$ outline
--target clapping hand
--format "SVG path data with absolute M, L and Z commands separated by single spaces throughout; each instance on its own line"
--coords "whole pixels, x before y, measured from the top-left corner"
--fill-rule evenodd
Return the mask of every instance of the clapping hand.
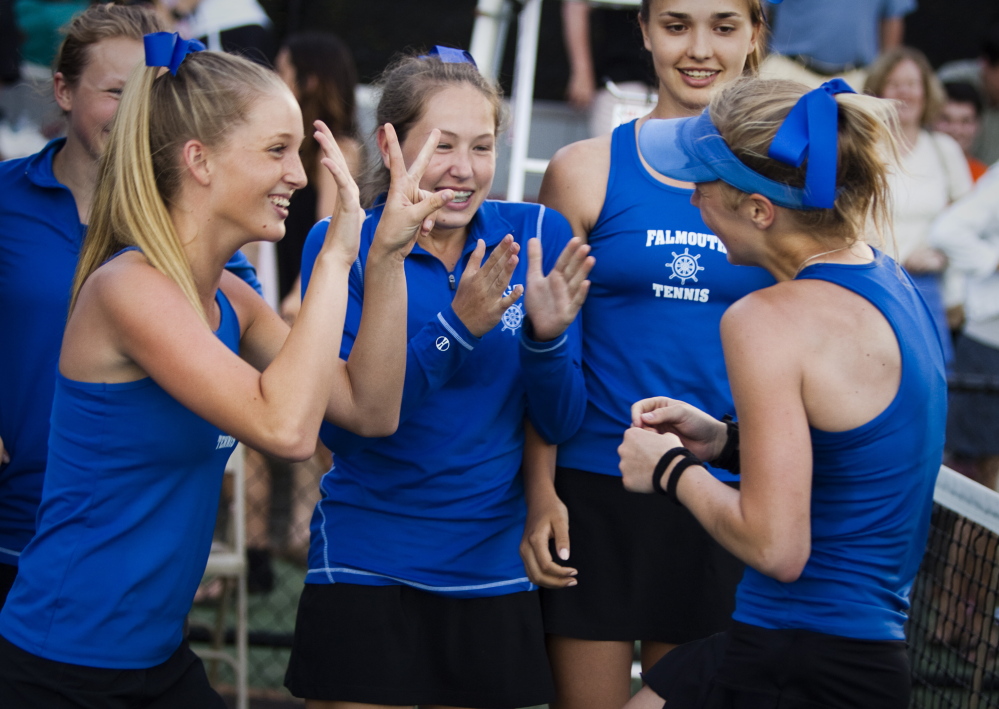
M 586 298 L 591 282 L 586 279 L 595 262 L 593 257 L 589 256 L 590 246 L 576 236 L 568 242 L 550 273 L 546 277 L 542 271 L 543 254 L 540 240 L 534 237 L 528 241 L 528 259 L 527 288 L 525 298 L 525 308 L 533 329 L 533 338 L 539 341 L 550 341 L 561 335 L 574 319 Z
M 519 260 L 519 245 L 508 234 L 495 248 L 489 258 L 482 262 L 486 249 L 484 240 L 479 240 L 464 269 L 452 306 L 456 315 L 474 336 L 481 337 L 498 323 L 504 312 L 523 295 L 523 286 L 518 284 L 511 289 L 509 285 L 514 270 Z

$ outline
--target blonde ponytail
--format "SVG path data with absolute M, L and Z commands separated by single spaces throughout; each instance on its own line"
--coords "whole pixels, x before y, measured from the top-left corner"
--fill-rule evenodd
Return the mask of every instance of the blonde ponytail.
M 207 326 L 208 321 L 197 292 L 191 268 L 167 207 L 179 193 L 182 170 L 180 150 L 188 140 L 196 139 L 211 147 L 223 144 L 227 130 L 245 121 L 252 102 L 270 90 L 285 90 L 282 82 L 274 73 L 240 57 L 211 52 L 188 55 L 175 76 L 156 68 L 136 67 L 126 84 L 99 167 L 99 180 L 91 212 L 91 222 L 76 271 L 70 305 L 71 313 L 86 279 L 116 252 L 131 245 L 139 248 L 151 265 L 176 283 Z

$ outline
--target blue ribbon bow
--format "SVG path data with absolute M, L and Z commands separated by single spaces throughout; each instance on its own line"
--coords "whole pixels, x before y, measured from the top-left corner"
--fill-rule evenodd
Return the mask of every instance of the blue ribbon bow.
M 804 204 L 809 207 L 832 208 L 835 201 L 838 152 L 838 105 L 833 95 L 841 93 L 856 93 L 845 81 L 837 78 L 824 83 L 818 88 L 803 95 L 794 106 L 775 135 L 768 152 L 770 157 L 795 167 L 800 167 L 807 155 L 808 160 L 804 192 Z
M 145 64 L 149 67 L 167 67 L 172 75 L 176 76 L 178 70 L 185 57 L 191 53 L 206 50 L 205 45 L 197 40 L 189 40 L 181 39 L 178 33 L 158 32 L 145 35 L 143 39 L 145 48 Z
M 444 63 L 466 63 L 470 64 L 477 69 L 477 65 L 471 54 L 466 50 L 436 45 L 425 55 L 421 55 L 419 59 L 426 59 L 432 57 L 436 57 Z

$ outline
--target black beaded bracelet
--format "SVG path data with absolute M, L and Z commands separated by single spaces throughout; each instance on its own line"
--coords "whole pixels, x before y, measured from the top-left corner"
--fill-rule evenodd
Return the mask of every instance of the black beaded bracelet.
M 664 495 L 668 495 L 667 491 L 663 488 L 661 482 L 665 471 L 676 458 L 681 456 L 692 455 L 690 451 L 684 447 L 678 446 L 667 451 L 659 460 L 654 470 L 652 481 L 653 490 L 659 494 Z
M 727 430 L 727 436 L 725 444 L 721 452 L 714 460 L 709 462 L 712 466 L 724 469 L 736 475 L 740 474 L 739 435 L 738 422 L 734 421 L 731 415 L 726 414 L 721 421 L 726 424 Z

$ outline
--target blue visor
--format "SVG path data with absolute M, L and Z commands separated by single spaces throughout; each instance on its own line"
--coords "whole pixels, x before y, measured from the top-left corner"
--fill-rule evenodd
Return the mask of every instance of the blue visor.
M 706 109 L 700 116 L 675 119 L 649 119 L 640 130 L 639 147 L 643 157 L 657 172 L 677 180 L 699 183 L 721 180 L 745 192 L 762 194 L 779 206 L 794 209 L 808 209 L 805 199 L 805 190 L 772 180 L 756 172 L 743 163 L 731 150 L 712 122 Z
M 707 109 L 698 117 L 667 120 L 649 120 L 640 131 L 639 146 L 645 160 L 659 172 L 672 178 L 696 183 L 721 180 L 747 193 L 760 193 L 778 205 L 792 209 L 833 208 L 837 194 L 838 154 L 838 105 L 834 95 L 855 92 L 843 79 L 833 79 L 801 96 L 787 115 L 774 137 L 768 151 L 770 158 L 799 168 L 808 159 L 804 189 L 771 180 L 751 169 L 735 156 L 712 122 Z

